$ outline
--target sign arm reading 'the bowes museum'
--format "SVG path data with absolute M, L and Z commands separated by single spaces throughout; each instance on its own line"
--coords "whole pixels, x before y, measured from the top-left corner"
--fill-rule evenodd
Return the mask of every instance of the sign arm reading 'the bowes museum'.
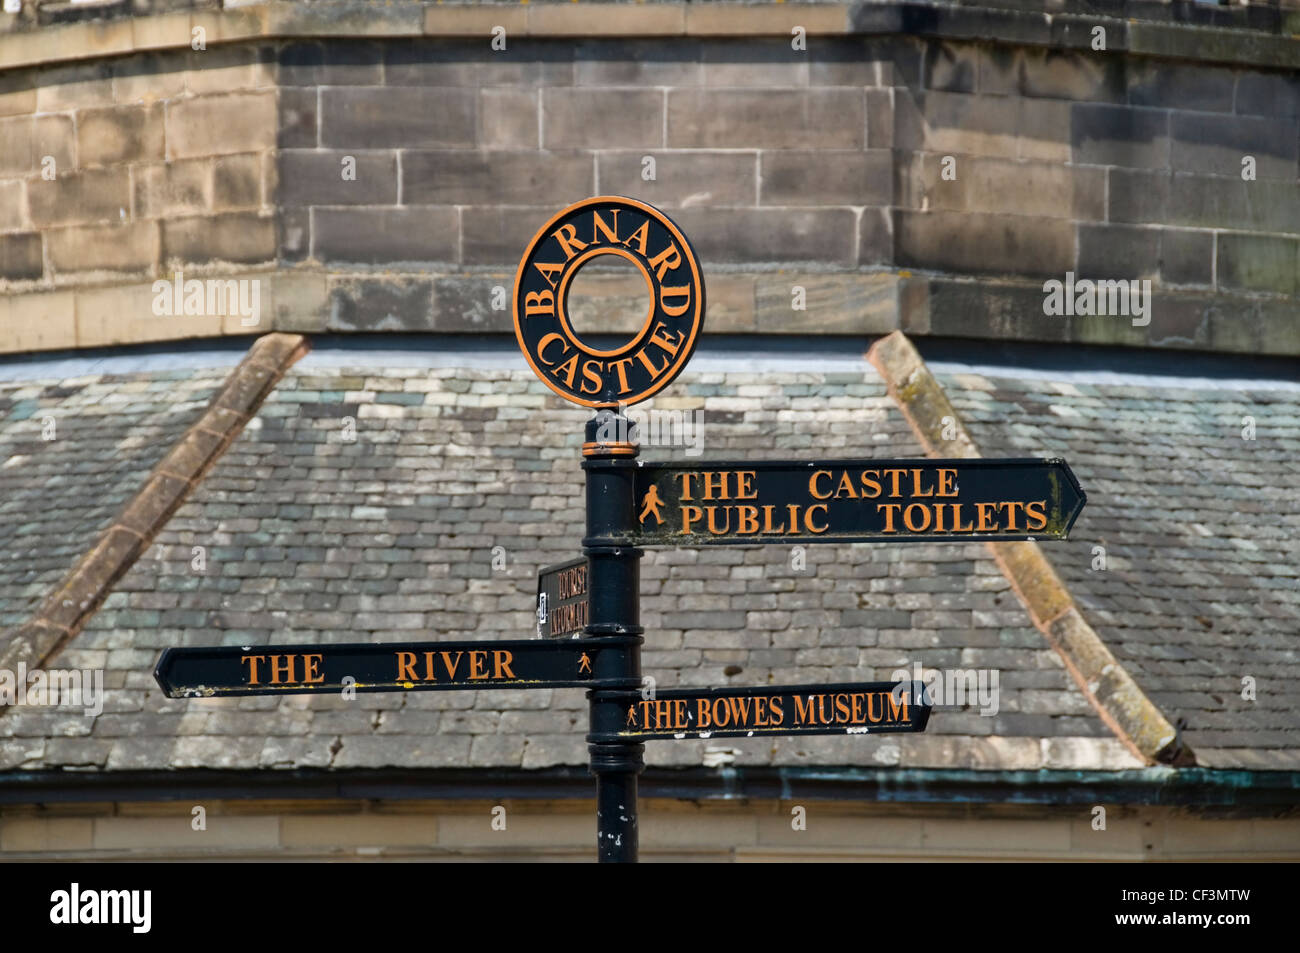
M 817 734 L 859 735 L 925 731 L 932 708 L 920 682 L 642 689 L 639 567 L 643 546 L 746 545 L 786 542 L 886 542 L 1065 539 L 1086 498 L 1064 460 L 834 460 L 640 464 L 633 428 L 618 410 L 658 394 L 682 372 L 700 338 L 706 309 L 701 266 L 686 236 L 665 214 L 631 197 L 603 196 L 582 201 L 556 214 L 530 240 L 516 275 L 512 312 L 518 343 L 529 365 L 552 392 L 597 412 L 585 425 L 586 523 L 581 556 L 539 573 L 535 640 L 250 646 L 166 649 L 154 676 L 169 697 L 392 691 L 586 687 L 589 705 L 588 750 L 597 793 L 597 859 L 635 862 L 638 849 L 637 783 L 645 741 Z M 585 263 L 609 254 L 631 262 L 646 280 L 647 315 L 635 336 L 619 346 L 597 345 L 578 336 L 569 317 L 568 297 L 573 277 Z

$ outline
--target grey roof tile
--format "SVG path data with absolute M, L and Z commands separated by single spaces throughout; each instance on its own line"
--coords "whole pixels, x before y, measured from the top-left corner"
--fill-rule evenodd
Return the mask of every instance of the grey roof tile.
M 541 767 L 585 764 L 586 699 L 580 690 L 364 694 L 351 701 L 330 697 L 170 701 L 161 698 L 149 672 L 163 646 L 528 636 L 538 568 L 576 556 L 582 531 L 581 412 L 564 406 L 523 370 L 295 368 L 62 658 L 108 665 L 109 700 L 87 734 L 57 737 L 33 711 L 12 710 L 0 722 L 23 742 L 6 745 L 0 768 L 99 764 L 110 770 L 174 767 Z M 1180 390 L 1098 384 L 1062 390 L 1043 380 L 943 381 L 986 455 L 1066 455 L 1091 498 L 1070 542 L 1043 546 L 1091 621 L 1159 706 L 1186 721 L 1192 747 L 1228 764 L 1256 740 L 1281 757 L 1296 748 L 1299 597 L 1295 586 L 1300 518 L 1288 497 L 1300 443 L 1295 400 L 1275 394 L 1197 400 Z M 648 550 L 643 565 L 644 670 L 662 686 L 886 679 L 899 666 L 996 667 L 1000 675 L 1000 710 L 937 709 L 927 735 L 662 742 L 646 746 L 651 764 L 836 764 L 1037 768 L 1049 764 L 1108 767 L 1136 764 L 1091 710 L 980 544 L 810 547 L 806 571 L 793 570 L 788 547 Z M 167 387 L 138 394 L 93 436 L 99 449 L 31 447 L 36 409 L 0 421 L 0 490 L 11 480 L 27 504 L 0 508 L 0 624 L 21 619 L 198 413 L 223 372 L 166 378 Z M 846 456 L 923 455 L 871 368 L 858 375 L 688 373 L 659 399 L 703 401 L 707 458 L 780 458 L 825 445 Z M 42 462 L 41 480 L 64 476 L 60 517 L 31 512 L 37 469 L 3 465 L 7 446 Z M 23 400 L 101 402 L 132 379 L 93 379 L 75 394 Z M 1258 418 L 1257 453 L 1242 453 L 1238 417 L 1248 411 Z M 1259 701 L 1240 700 L 1240 676 L 1257 677 Z M 86 478 L 119 488 L 99 499 L 86 498 Z M 1106 545 L 1109 569 L 1091 571 L 1094 545 Z M 343 417 L 356 418 L 357 441 L 341 441 Z M 649 447 L 645 459 L 674 458 L 682 448 Z M 504 547 L 505 570 L 493 571 L 491 547 Z M 26 541 L 27 563 L 9 556 L 14 540 Z M 204 571 L 193 569 L 194 546 L 205 546 Z M 172 388 L 186 390 L 182 411 L 168 401 Z

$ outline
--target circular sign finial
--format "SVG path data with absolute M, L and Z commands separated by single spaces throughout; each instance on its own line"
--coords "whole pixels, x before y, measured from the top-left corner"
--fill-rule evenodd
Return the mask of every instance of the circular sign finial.
M 620 196 L 592 197 L 564 209 L 537 232 L 526 249 L 516 275 L 512 305 L 516 337 L 529 364 L 547 386 L 569 401 L 596 408 L 630 405 L 649 398 L 672 382 L 690 359 L 702 328 L 705 310 L 705 287 L 699 263 L 686 237 L 666 215 L 646 203 Z M 615 348 L 597 348 L 583 341 L 573 329 L 567 306 L 572 277 L 583 264 L 601 255 L 614 255 L 632 262 L 645 278 L 651 299 L 646 322 L 631 340 Z

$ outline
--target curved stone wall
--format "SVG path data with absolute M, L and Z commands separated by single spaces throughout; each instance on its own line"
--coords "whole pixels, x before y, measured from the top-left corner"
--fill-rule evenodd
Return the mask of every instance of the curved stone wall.
M 508 332 L 503 296 L 525 241 L 560 206 L 600 191 L 633 195 L 664 207 L 691 237 L 708 272 L 711 333 L 870 335 L 900 328 L 914 334 L 1300 354 L 1295 308 L 1300 258 L 1300 191 L 1297 180 L 1300 45 L 1289 37 L 1298 13 L 1285 7 L 1184 4 L 1094 5 L 1069 12 L 937 4 L 387 4 L 314 2 L 216 5 L 26 4 L 0 35 L 0 351 L 22 351 L 281 330 Z M 634 293 L 611 276 L 602 285 L 612 300 Z

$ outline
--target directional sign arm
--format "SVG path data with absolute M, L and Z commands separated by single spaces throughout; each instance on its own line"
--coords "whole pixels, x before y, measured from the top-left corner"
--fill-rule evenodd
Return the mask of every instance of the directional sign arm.
M 594 704 L 618 710 L 620 730 L 609 737 L 589 734 L 588 742 L 703 739 L 715 737 L 744 737 L 816 734 L 869 734 L 925 731 L 932 706 L 921 682 L 882 682 L 816 685 L 658 690 L 652 699 L 636 693 L 604 693 Z
M 1064 459 L 859 460 L 715 462 L 683 464 L 642 464 L 635 475 L 637 533 L 628 541 L 640 545 L 750 544 L 780 542 L 910 542 L 973 539 L 992 541 L 1065 539 L 1087 499 Z
M 169 698 L 334 693 L 349 689 L 360 692 L 471 689 L 584 687 L 590 685 L 594 660 L 601 649 L 584 641 L 509 640 L 505 641 L 295 645 L 165 649 L 155 669 L 155 679 Z

